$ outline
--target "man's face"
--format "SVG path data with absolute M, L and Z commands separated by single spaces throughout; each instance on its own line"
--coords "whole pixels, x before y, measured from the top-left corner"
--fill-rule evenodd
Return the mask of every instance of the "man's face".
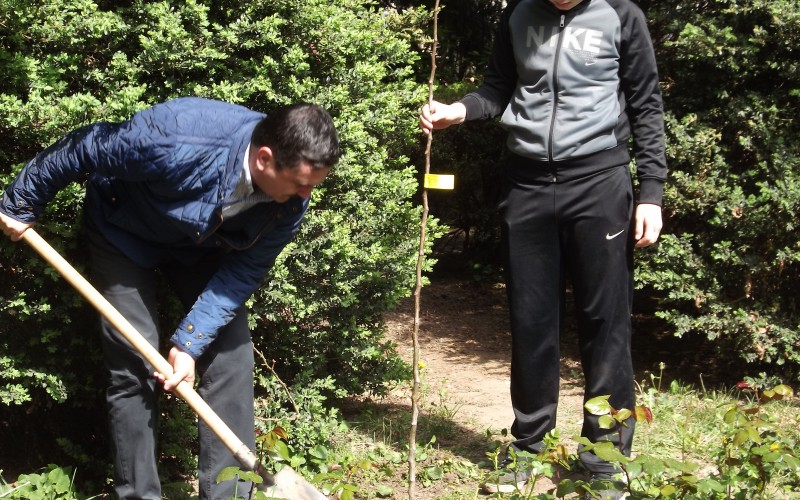
M 553 5 L 560 10 L 569 10 L 579 4 L 583 0 L 549 0 Z
M 303 198 L 309 198 L 314 187 L 323 181 L 329 172 L 331 168 L 315 168 L 307 162 L 303 162 L 296 168 L 277 169 L 270 149 L 266 147 L 258 148 L 255 160 L 251 162 L 251 175 L 253 183 L 266 194 L 279 203 L 285 202 L 294 195 Z

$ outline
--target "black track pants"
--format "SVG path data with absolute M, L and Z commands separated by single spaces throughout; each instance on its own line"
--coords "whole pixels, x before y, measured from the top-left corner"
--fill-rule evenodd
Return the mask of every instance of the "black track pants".
M 586 380 L 585 399 L 608 394 L 613 408 L 634 410 L 635 400 L 630 346 L 633 280 L 631 223 L 633 208 L 633 194 L 630 170 L 624 165 L 577 179 L 556 183 L 531 182 L 509 174 L 507 197 L 502 206 L 512 338 L 511 395 L 515 418 L 512 428 L 515 449 L 535 452 L 541 451 L 543 436 L 556 426 L 560 361 L 559 336 L 562 323 L 565 283 L 568 277 L 573 287 L 582 365 Z M 606 430 L 598 428 L 597 417 L 584 413 L 582 435 L 593 441 L 607 439 L 619 444 L 618 430 Z M 580 457 L 591 472 L 606 472 L 614 470 L 591 453 L 582 453 Z M 622 449 L 630 454 L 634 422 L 631 418 L 622 434 Z

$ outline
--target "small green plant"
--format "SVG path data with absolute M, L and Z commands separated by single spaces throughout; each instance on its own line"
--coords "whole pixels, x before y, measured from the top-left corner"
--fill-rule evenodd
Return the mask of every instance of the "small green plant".
M 727 436 L 723 441 L 724 445 L 717 459 L 717 464 L 721 478 L 724 482 L 729 498 L 747 491 L 750 498 L 773 498 L 768 496 L 769 486 L 782 478 L 784 482 L 795 483 L 794 491 L 799 491 L 800 475 L 800 462 L 797 451 L 797 442 L 786 435 L 781 429 L 778 421 L 765 411 L 764 404 L 793 397 L 794 391 L 786 385 L 779 384 L 771 388 L 760 387 L 757 381 L 750 379 L 738 383 L 736 387 L 746 394 L 752 395 L 753 399 L 746 403 L 737 402 L 724 412 L 723 420 Z
M 219 483 L 231 480 L 236 480 L 236 484 L 233 495 L 230 500 L 237 500 L 243 498 L 251 498 L 257 500 L 267 500 L 268 498 L 265 493 L 256 490 L 255 492 L 246 492 L 247 496 L 240 496 L 238 489 L 241 481 L 245 481 L 252 482 L 254 485 L 263 483 L 263 480 L 259 474 L 253 471 L 244 471 L 234 465 L 223 469 L 217 476 L 216 482 Z
M 5 484 L 0 485 L 0 499 L 47 500 L 82 500 L 86 498 L 75 491 L 74 486 L 75 472 L 69 467 L 60 467 L 51 463 L 40 473 L 23 474 L 18 477 L 17 481 L 9 485 Z
M 762 376 L 761 382 L 751 379 L 738 383 L 737 388 L 752 397 L 749 401 L 723 404 L 721 418 L 722 444 L 716 457 L 716 471 L 702 471 L 699 464 L 642 454 L 634 458 L 625 456 L 609 441 L 591 443 L 587 438 L 577 437 L 577 441 L 584 446 L 582 452 L 591 452 L 618 467 L 624 480 L 616 485 L 627 490 L 631 498 L 702 498 L 706 499 L 773 498 L 779 493 L 800 492 L 800 460 L 797 455 L 797 440 L 781 430 L 779 422 L 766 411 L 765 404 L 794 397 L 794 391 L 783 383 L 767 389 Z M 637 407 L 634 412 L 625 409 L 615 410 L 608 402 L 608 397 L 602 396 L 588 401 L 585 406 L 590 413 L 600 416 L 600 426 L 608 429 L 623 426 L 630 417 L 651 423 L 653 415 L 647 407 Z M 584 490 L 591 493 L 596 489 L 596 485 L 579 482 Z
M 583 445 L 582 453 L 590 452 L 619 468 L 623 481 L 612 481 L 615 489 L 627 490 L 631 498 L 666 498 L 683 493 L 702 494 L 702 498 L 714 498 L 714 494 L 721 491 L 720 484 L 712 479 L 701 479 L 694 473 L 699 469 L 698 465 L 669 458 L 660 458 L 643 454 L 632 458 L 625 455 L 611 441 L 601 441 L 594 443 L 583 437 L 575 437 L 579 444 Z M 626 427 L 629 418 L 650 423 L 653 418 L 651 408 L 641 405 L 637 406 L 634 411 L 626 409 L 615 409 L 608 402 L 608 396 L 600 396 L 587 401 L 585 407 L 591 414 L 600 416 L 599 423 L 602 428 L 610 429 Z M 607 489 L 609 485 L 607 481 L 576 481 L 576 485 L 591 495 L 595 495 L 599 489 Z
M 262 455 L 266 455 L 272 462 L 287 464 L 293 468 L 303 467 L 307 470 L 315 470 L 320 472 L 315 474 L 311 481 L 327 495 L 334 495 L 341 500 L 351 500 L 360 489 L 351 478 L 365 471 L 371 470 L 375 465 L 367 459 L 351 461 L 344 458 L 338 463 L 332 463 L 333 458 L 330 451 L 325 445 L 319 444 L 308 450 L 305 455 L 293 454 L 292 449 L 287 444 L 289 437 L 288 433 L 282 428 L 277 426 L 268 432 L 261 434 L 257 439 L 257 444 Z M 260 478 L 256 482 L 262 482 Z
M 349 500 L 353 499 L 359 488 L 348 481 L 350 475 L 357 473 L 357 470 L 371 468 L 372 464 L 368 461 L 362 461 L 352 466 L 346 467 L 328 464 L 327 460 L 329 453 L 323 446 L 319 445 L 309 452 L 317 466 L 322 472 L 315 475 L 311 482 L 317 486 L 327 495 L 334 495 L 341 500 Z M 276 470 L 287 465 L 294 467 L 298 464 L 306 464 L 305 458 L 293 456 L 287 442 L 289 436 L 283 428 L 277 426 L 269 431 L 259 435 L 257 439 L 258 450 L 262 464 L 273 463 L 286 465 L 276 465 Z M 237 486 L 230 500 L 245 498 L 257 500 L 268 500 L 272 498 L 262 491 L 258 491 L 257 486 L 263 482 L 263 478 L 255 471 L 245 471 L 233 465 L 222 470 L 216 479 L 217 483 L 237 479 Z M 253 488 L 249 491 L 242 493 L 246 496 L 239 496 L 239 481 L 252 482 Z
M 434 434 L 427 443 L 421 446 L 417 452 L 416 459 L 421 466 L 417 471 L 419 481 L 424 487 L 428 487 L 435 482 L 442 480 L 444 473 L 440 463 L 428 463 L 437 442 L 437 438 Z
M 556 428 L 546 434 L 543 440 L 545 448 L 539 453 L 520 452 L 511 447 L 497 447 L 494 451 L 487 453 L 494 470 L 483 478 L 484 483 L 498 482 L 501 475 L 510 471 L 521 477 L 530 473 L 530 478 L 522 490 L 517 489 L 510 498 L 553 498 L 550 494 L 540 495 L 533 497 L 533 491 L 538 480 L 545 478 L 553 479 L 558 477 L 561 469 L 571 470 L 577 456 L 569 454 L 566 447 L 561 443 L 560 434 Z M 569 480 L 559 481 L 558 496 L 562 497 L 569 493 L 574 493 L 576 489 L 573 482 Z M 504 468 L 500 469 L 500 463 L 505 459 L 509 460 Z

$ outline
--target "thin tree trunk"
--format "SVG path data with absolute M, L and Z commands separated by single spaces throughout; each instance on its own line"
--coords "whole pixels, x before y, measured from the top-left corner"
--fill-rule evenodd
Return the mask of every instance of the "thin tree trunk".
M 409 484 L 408 493 L 409 499 L 413 500 L 415 496 L 416 478 L 416 435 L 419 411 L 420 389 L 419 358 L 420 351 L 419 346 L 420 302 L 422 283 L 422 271 L 425 255 L 426 228 L 429 211 L 427 188 L 424 186 L 422 193 L 423 212 L 422 213 L 420 235 L 418 258 L 416 270 L 416 285 L 414 294 L 415 304 L 414 323 L 412 333 L 413 356 L 412 363 L 413 375 L 412 398 L 412 415 L 409 439 Z M 428 86 L 428 103 L 433 102 L 433 91 L 436 68 L 436 57 L 438 40 L 438 22 L 439 0 L 436 0 L 433 13 L 433 36 L 431 54 L 431 71 Z M 432 131 L 428 133 L 425 154 L 425 174 L 430 174 L 431 147 L 433 134 Z

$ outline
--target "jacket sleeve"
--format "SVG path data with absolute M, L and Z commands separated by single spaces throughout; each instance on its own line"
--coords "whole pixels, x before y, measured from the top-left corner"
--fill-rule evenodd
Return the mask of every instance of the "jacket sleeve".
M 0 209 L 7 215 L 22 222 L 31 223 L 35 221 L 58 192 L 70 183 L 83 181 L 94 173 L 134 181 L 157 177 L 171 149 L 171 144 L 167 135 L 161 133 L 162 127 L 153 127 L 152 108 L 136 115 L 130 120 L 120 123 L 99 122 L 76 129 L 37 155 L 25 165 L 13 182 L 8 186 L 0 203 Z
M 96 169 L 98 154 L 97 149 L 103 142 L 103 137 L 107 137 L 116 126 L 109 123 L 97 123 L 76 129 L 40 153 L 27 163 L 14 180 L 6 189 L 0 205 L 0 209 L 7 215 L 21 222 L 32 223 L 38 218 L 58 192 L 72 182 L 78 182 L 83 180 Z
M 298 231 L 309 200 L 304 200 L 298 214 L 285 220 L 260 238 L 256 244 L 244 251 L 233 251 L 228 254 L 220 267 L 199 296 L 189 313 L 181 322 L 171 338 L 172 343 L 196 359 L 200 357 L 217 337 L 221 329 L 231 321 L 238 311 L 258 288 L 267 272 L 271 269 L 278 255 Z
M 490 62 L 484 75 L 484 81 L 477 91 L 468 94 L 458 101 L 466 107 L 466 121 L 491 119 L 501 115 L 510 101 L 516 85 L 518 77 L 509 27 L 509 18 L 518 1 L 511 1 L 503 12 L 495 36 Z
M 644 15 L 640 9 L 634 7 L 628 11 L 628 15 L 623 27 L 623 41 L 620 68 L 622 88 L 626 99 L 627 113 L 631 122 L 634 155 L 636 159 L 637 177 L 640 182 L 639 203 L 650 203 L 662 205 L 663 187 L 667 177 L 667 170 L 664 140 L 664 115 L 662 98 L 658 83 L 658 74 L 654 51 Z

